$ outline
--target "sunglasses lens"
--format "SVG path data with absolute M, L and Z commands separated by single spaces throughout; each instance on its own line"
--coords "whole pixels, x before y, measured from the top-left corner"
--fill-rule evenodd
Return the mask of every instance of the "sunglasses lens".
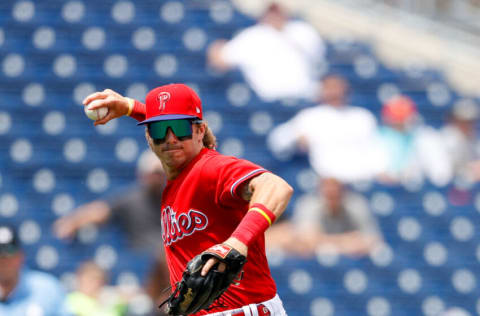
M 188 120 L 182 119 L 177 120 L 173 120 L 159 121 L 151 123 L 148 126 L 149 131 L 150 135 L 153 139 L 158 139 L 163 140 L 166 136 L 168 128 L 172 128 L 171 129 L 177 138 L 186 137 L 192 135 L 192 131 L 191 122 Z
M 162 122 L 156 122 L 148 124 L 148 128 L 150 136 L 154 139 L 164 139 L 166 135 L 167 127 L 159 123 L 164 123 Z
M 191 136 L 192 134 L 192 126 L 190 120 L 172 120 L 171 123 L 170 128 L 171 126 L 172 130 L 177 137 L 184 137 Z

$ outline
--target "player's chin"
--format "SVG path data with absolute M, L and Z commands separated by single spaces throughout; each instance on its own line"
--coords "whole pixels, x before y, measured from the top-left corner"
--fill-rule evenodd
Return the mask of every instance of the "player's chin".
M 184 154 L 182 150 L 178 149 L 170 149 L 162 152 L 162 156 L 166 158 L 165 159 L 173 161 L 178 160 L 183 160 L 185 155 Z
M 162 148 L 162 152 L 167 153 L 177 153 L 182 151 L 182 148 L 164 148 L 163 150 Z
M 184 162 L 185 158 L 183 152 L 180 150 L 169 150 L 167 151 L 163 151 L 161 157 L 162 155 L 162 160 L 166 162 L 168 165 L 175 166 L 181 166 Z

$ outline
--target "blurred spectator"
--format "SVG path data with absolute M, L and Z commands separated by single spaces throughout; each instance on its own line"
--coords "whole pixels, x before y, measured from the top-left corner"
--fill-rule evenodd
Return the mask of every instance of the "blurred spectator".
M 106 272 L 99 266 L 90 260 L 81 264 L 76 272 L 75 291 L 67 295 L 67 308 L 76 316 L 120 316 L 125 315 L 127 308 L 127 300 L 122 297 L 119 291 L 112 287 L 108 287 Z
M 433 128 L 422 123 L 419 116 L 415 103 L 408 96 L 395 96 L 386 102 L 382 108 L 382 116 L 383 124 L 380 129 L 380 136 L 382 147 L 385 152 L 387 158 L 387 162 L 385 170 L 379 178 L 380 182 L 392 183 L 414 181 L 422 180 L 426 178 L 436 185 L 444 185 L 450 181 L 452 176 L 452 170 L 445 146 L 442 142 L 439 132 Z
M 111 220 L 121 225 L 127 234 L 130 246 L 136 250 L 153 253 L 162 248 L 160 204 L 162 193 L 166 183 L 166 178 L 160 160 L 148 149 L 140 157 L 137 164 L 137 182 L 123 192 L 117 193 L 105 199 L 97 200 L 79 207 L 71 213 L 61 218 L 54 223 L 54 229 L 57 236 L 62 239 L 71 238 L 83 227 L 94 224 L 102 224 Z
M 301 110 L 295 117 L 273 129 L 267 140 L 268 146 L 277 157 L 286 158 L 297 150 L 308 152 L 310 163 L 315 171 L 322 177 L 334 177 L 344 182 L 372 179 L 381 169 L 383 161 L 380 149 L 377 140 L 377 123 L 375 117 L 368 110 L 347 104 L 347 97 L 349 86 L 345 79 L 337 75 L 328 75 L 322 81 L 322 93 L 319 97 L 317 106 Z
M 41 315 L 44 316 L 59 316 L 70 315 L 66 308 L 65 301 L 66 297 L 65 292 L 60 282 L 53 276 L 44 272 L 30 270 L 23 265 L 25 256 L 14 228 L 6 225 L 0 224 L 0 315 L 11 316 Z
M 480 180 L 480 143 L 477 137 L 476 128 L 476 124 L 479 118 L 479 112 L 478 105 L 472 100 L 461 100 L 455 104 L 449 116 L 447 124 L 441 129 L 442 137 L 447 147 L 448 153 L 451 160 L 455 174 L 462 176 L 464 178 L 475 181 Z
M 272 248 L 279 247 L 289 252 L 308 256 L 323 251 L 352 256 L 362 256 L 368 254 L 382 242 L 382 237 L 376 221 L 370 211 L 368 202 L 361 194 L 355 193 L 346 188 L 344 184 L 333 178 L 327 178 L 319 181 L 318 195 L 306 196 L 296 205 L 294 214 L 289 222 L 279 223 L 273 226 L 267 233 L 267 245 Z
M 166 178 L 160 160 L 149 149 L 140 156 L 137 165 L 137 183 L 124 192 L 117 193 L 105 200 L 99 200 L 80 206 L 70 214 L 58 219 L 54 224 L 54 229 L 57 236 L 63 239 L 73 237 L 78 230 L 88 225 L 105 223 L 110 220 L 119 224 L 127 234 L 128 240 L 132 249 L 156 256 L 156 261 L 152 267 L 144 288 L 155 302 L 160 302 L 168 295 L 162 291 L 169 286 L 169 280 L 168 269 L 165 261 L 161 231 L 161 196 L 166 183 Z
M 224 40 L 217 40 L 208 48 L 208 58 L 211 65 L 219 70 L 227 70 L 234 67 L 238 67 L 244 75 L 247 81 L 258 96 L 267 101 L 285 98 L 291 98 L 310 99 L 314 94 L 318 77 L 317 73 L 325 54 L 325 46 L 317 31 L 309 24 L 302 21 L 290 19 L 284 7 L 274 1 L 265 10 L 258 23 L 245 29 L 228 41 Z

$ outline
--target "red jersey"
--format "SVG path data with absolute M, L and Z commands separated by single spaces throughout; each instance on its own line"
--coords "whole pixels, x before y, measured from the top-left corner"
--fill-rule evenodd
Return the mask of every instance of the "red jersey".
M 238 191 L 242 183 L 266 171 L 266 170 L 248 161 L 220 154 L 216 151 L 204 148 L 186 167 L 174 180 L 168 181 L 162 197 L 162 233 L 170 275 L 170 281 L 173 287 L 182 278 L 182 274 L 187 264 L 192 258 L 213 245 L 221 243 L 228 239 L 240 222 L 248 210 L 248 202 L 242 199 Z M 262 234 L 248 249 L 247 262 L 244 266 L 244 275 L 239 285 L 231 285 L 216 303 L 227 306 L 199 312 L 194 315 L 202 315 L 241 307 L 248 304 L 257 303 L 273 298 L 276 293 L 276 286 L 271 276 L 266 257 L 264 236 Z

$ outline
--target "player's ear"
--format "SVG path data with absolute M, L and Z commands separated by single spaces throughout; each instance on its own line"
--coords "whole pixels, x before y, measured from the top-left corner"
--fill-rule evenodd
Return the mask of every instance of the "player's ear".
M 194 124 L 194 129 L 196 130 L 197 134 L 198 134 L 202 137 L 199 138 L 203 139 L 204 136 L 206 131 L 206 125 L 203 123 L 199 123 L 201 124 Z
M 201 124 L 194 124 L 195 134 L 194 140 L 200 145 L 203 146 L 203 139 L 205 135 L 206 131 L 206 127 L 204 123 L 199 123 Z

